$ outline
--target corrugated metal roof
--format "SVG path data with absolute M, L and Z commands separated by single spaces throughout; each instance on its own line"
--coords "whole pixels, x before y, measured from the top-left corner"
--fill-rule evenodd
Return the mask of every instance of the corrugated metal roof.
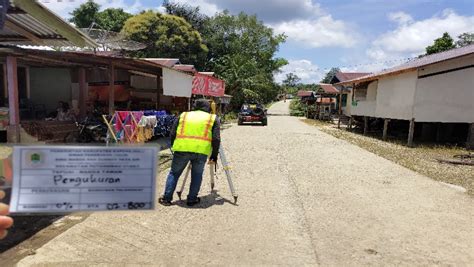
M 358 83 L 376 80 L 382 77 L 386 76 L 395 75 L 418 69 L 418 68 L 433 64 L 460 57 L 469 55 L 474 54 L 474 45 L 470 45 L 464 47 L 455 49 L 414 59 L 408 62 L 390 69 L 354 79 L 339 83 L 337 83 L 341 85 L 354 83 Z
M 306 91 L 300 90 L 299 92 L 298 90 L 297 96 L 300 97 L 308 97 L 313 96 L 313 92 L 311 91 Z
M 339 92 L 339 90 L 335 88 L 332 84 L 319 84 L 321 88 L 324 92 L 324 93 L 329 94 L 338 94 Z
M 40 37 L 61 38 L 63 38 L 61 36 L 57 34 L 54 30 L 50 28 L 46 25 L 28 14 L 24 14 L 15 13 L 11 14 L 7 14 L 7 19 L 8 19 L 18 25 L 25 29 L 28 29 L 28 31 Z
M 144 59 L 161 65 L 163 65 L 171 68 L 172 67 L 179 63 L 179 59 L 169 58 L 146 58 Z
M 354 79 L 365 76 L 372 74 L 370 73 L 350 72 L 339 72 L 334 76 L 341 82 Z
M 183 71 L 185 72 L 196 73 L 197 71 L 194 66 L 195 65 L 188 65 L 178 64 L 173 67 L 173 68 L 177 70 Z
M 11 5 L 6 16 L 6 21 L 12 26 L 5 25 L 4 29 L 0 29 L 0 43 L 7 45 L 36 45 L 64 47 L 81 46 L 97 47 L 96 43 L 86 35 L 39 3 L 35 1 L 14 0 L 10 0 Z M 38 18 L 48 18 L 52 25 L 42 21 Z M 33 10 L 31 14 L 19 7 L 24 6 L 28 9 Z M 74 40 L 69 40 L 60 33 L 63 32 Z M 34 36 L 34 38 L 28 38 L 28 35 Z

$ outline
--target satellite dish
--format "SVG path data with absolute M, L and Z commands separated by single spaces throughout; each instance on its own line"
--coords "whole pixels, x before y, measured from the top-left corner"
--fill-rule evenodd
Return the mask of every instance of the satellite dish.
M 98 26 L 97 24 L 93 23 L 90 28 L 84 28 L 80 29 L 97 43 L 102 46 L 105 51 L 116 50 L 133 51 L 137 51 L 146 48 L 146 45 L 129 39 L 122 33 L 100 29 L 94 28 L 94 26 Z

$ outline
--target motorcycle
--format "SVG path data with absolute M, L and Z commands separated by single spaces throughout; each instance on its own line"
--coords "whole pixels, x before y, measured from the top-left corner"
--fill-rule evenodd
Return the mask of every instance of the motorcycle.
M 77 123 L 77 124 L 79 128 L 79 135 L 78 142 L 81 143 L 102 142 L 100 143 L 106 142 L 106 138 L 108 129 L 107 129 L 106 125 L 99 120 L 92 118 L 86 117 L 86 119 L 81 123 Z
M 105 143 L 107 139 L 107 134 L 108 130 L 105 124 L 99 120 L 93 117 L 87 117 L 81 122 L 76 122 L 76 124 L 78 131 L 69 135 L 65 139 L 65 143 Z

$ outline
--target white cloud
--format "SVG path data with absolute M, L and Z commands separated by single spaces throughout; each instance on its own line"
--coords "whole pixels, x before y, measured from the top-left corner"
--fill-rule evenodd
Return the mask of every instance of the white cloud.
M 413 22 L 413 18 L 408 14 L 404 12 L 400 11 L 400 12 L 389 13 L 388 18 L 392 21 L 396 22 L 401 25 L 405 25 L 410 23 Z
M 276 33 L 282 33 L 288 36 L 288 40 L 299 42 L 306 46 L 315 48 L 320 47 L 334 46 L 339 47 L 353 47 L 356 43 L 356 38 L 349 30 L 347 26 L 343 21 L 335 20 L 329 15 L 325 15 L 320 17 L 306 20 L 294 20 L 273 25 Z
M 294 73 L 296 75 L 300 78 L 302 83 L 306 84 L 311 83 L 318 83 L 323 77 L 325 73 L 309 60 L 303 59 L 299 60 L 289 60 L 289 64 L 281 68 L 281 72 L 275 74 L 275 79 L 277 83 L 281 83 L 286 77 L 286 74 L 290 73 Z
M 258 18 L 268 23 L 273 23 L 300 18 L 307 18 L 320 13 L 320 8 L 319 4 L 315 3 L 311 0 L 293 0 L 291 1 L 285 0 L 226 0 L 173 0 L 173 2 L 188 4 L 192 6 L 199 6 L 204 13 L 211 16 L 217 12 L 227 9 L 233 14 L 244 12 L 248 14 L 257 14 Z
M 389 15 L 390 20 L 398 22 L 398 27 L 394 30 L 384 33 L 373 41 L 372 45 L 366 52 L 369 57 L 374 60 L 388 60 L 403 57 L 412 57 L 422 54 L 427 46 L 431 45 L 435 39 L 441 37 L 444 32 L 448 32 L 454 39 L 463 32 L 473 32 L 474 16 L 462 16 L 448 9 L 439 14 L 424 20 L 414 21 L 408 14 L 401 12 L 394 13 Z
M 44 5 L 55 13 L 59 15 L 64 18 L 69 18 L 72 11 L 88 0 L 76 0 L 73 2 L 67 1 L 69 0 L 64 0 L 60 2 L 53 0 L 41 3 Z M 142 10 L 147 8 L 139 1 L 141 0 L 136 0 L 131 4 L 126 3 L 125 0 L 95 0 L 94 2 L 98 3 L 101 6 L 101 10 L 109 8 L 121 8 L 130 13 L 136 13 Z
M 295 0 L 291 1 L 285 0 L 228 0 L 224 1 L 220 0 L 173 0 L 176 2 L 193 6 L 199 6 L 202 12 L 211 16 L 220 11 L 226 9 L 235 14 L 243 11 L 249 14 L 257 14 L 258 18 L 271 27 L 274 28 L 276 33 L 285 33 L 288 37 L 288 41 L 293 41 L 309 47 L 325 47 L 329 46 L 344 47 L 351 47 L 355 45 L 356 41 L 355 35 L 344 21 L 340 20 L 336 20 L 329 14 L 322 10 L 319 4 L 315 3 L 311 0 Z
M 201 12 L 207 15 L 211 16 L 226 9 L 232 13 L 236 14 L 242 11 L 251 14 L 257 14 L 259 19 L 263 20 L 268 25 L 274 28 L 276 33 L 285 33 L 288 37 L 288 41 L 293 41 L 308 47 L 326 47 L 330 46 L 343 47 L 353 47 L 357 41 L 355 36 L 344 21 L 335 19 L 329 14 L 321 9 L 320 5 L 310 0 L 295 0 L 291 1 L 283 0 L 228 0 L 224 1 L 218 0 L 173 0 L 173 2 L 199 7 Z M 135 13 L 151 7 L 144 6 L 139 0 L 135 0 L 132 4 L 128 4 L 123 0 L 96 0 L 102 9 L 111 8 L 122 8 L 128 12 Z M 64 18 L 69 18 L 71 12 L 81 4 L 85 3 L 88 0 L 76 0 L 72 3 L 66 0 L 59 2 L 52 0 L 48 3 L 43 3 L 49 8 Z M 157 5 L 153 8 L 161 13 L 165 10 Z
M 211 16 L 215 15 L 218 11 L 219 12 L 223 10 L 218 7 L 216 3 L 213 3 L 213 1 L 207 0 L 173 0 L 172 2 L 183 4 L 186 4 L 192 6 L 198 6 L 201 12 L 206 15 Z

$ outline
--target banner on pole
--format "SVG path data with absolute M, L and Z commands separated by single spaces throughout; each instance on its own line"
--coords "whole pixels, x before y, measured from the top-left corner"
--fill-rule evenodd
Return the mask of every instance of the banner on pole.
M 197 95 L 202 95 L 209 96 L 220 97 L 224 96 L 225 90 L 225 82 L 222 80 L 206 75 L 198 73 L 196 73 L 194 77 L 193 83 L 192 94 Z

